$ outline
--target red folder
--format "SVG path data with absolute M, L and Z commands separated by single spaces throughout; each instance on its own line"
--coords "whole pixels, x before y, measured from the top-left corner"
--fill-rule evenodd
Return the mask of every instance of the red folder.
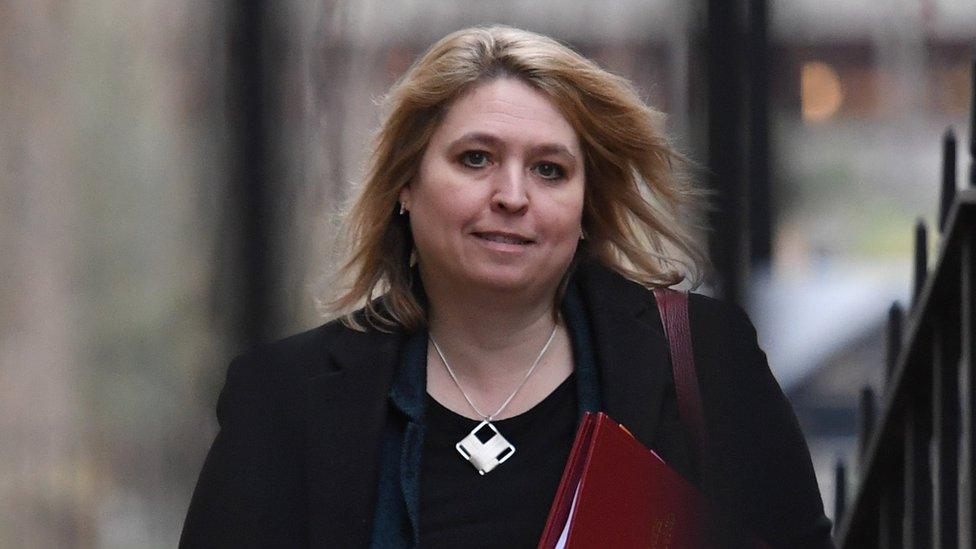
M 602 413 L 586 413 L 579 428 L 539 545 L 539 549 L 552 549 L 556 548 L 583 549 L 612 547 L 616 549 L 641 548 L 698 549 L 716 547 L 717 517 L 704 496 L 653 452 L 645 447 L 620 425 Z M 762 546 L 747 542 L 741 546 Z

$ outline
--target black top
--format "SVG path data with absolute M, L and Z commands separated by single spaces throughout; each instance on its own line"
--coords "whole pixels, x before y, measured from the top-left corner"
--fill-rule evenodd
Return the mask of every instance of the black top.
M 533 548 L 537 545 L 574 439 L 578 418 L 575 374 L 571 374 L 547 397 L 528 411 L 513 417 L 493 422 L 497 429 L 516 449 L 513 456 L 482 477 L 458 452 L 454 446 L 480 422 L 456 414 L 428 396 L 427 401 L 427 426 L 422 455 L 420 506 L 420 544 L 426 548 Z

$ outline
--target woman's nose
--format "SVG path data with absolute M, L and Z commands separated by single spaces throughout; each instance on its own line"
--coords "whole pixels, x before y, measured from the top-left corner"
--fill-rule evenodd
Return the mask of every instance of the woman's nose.
M 528 205 L 529 201 L 527 191 L 526 174 L 520 169 L 514 168 L 499 170 L 496 175 L 491 203 L 492 209 L 512 213 L 523 211 Z

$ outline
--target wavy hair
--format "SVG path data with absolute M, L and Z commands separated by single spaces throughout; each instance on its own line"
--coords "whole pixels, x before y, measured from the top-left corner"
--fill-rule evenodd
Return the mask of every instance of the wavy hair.
M 707 265 L 705 252 L 693 236 L 705 194 L 691 185 L 680 168 L 689 162 L 670 145 L 663 132 L 663 115 L 645 104 L 630 82 L 603 69 L 595 63 L 549 37 L 507 26 L 468 28 L 448 35 L 427 50 L 393 86 L 384 100 L 387 113 L 377 133 L 363 188 L 347 215 L 341 239 L 347 256 L 338 277 L 346 283 L 328 307 L 344 314 L 344 321 L 351 327 L 364 330 L 363 321 L 376 329 L 389 330 L 399 326 L 410 332 L 426 325 L 426 311 L 412 290 L 412 239 L 407 216 L 397 215 L 399 193 L 416 176 L 426 147 L 448 108 L 460 96 L 479 83 L 501 77 L 517 78 L 545 94 L 567 119 L 579 136 L 584 156 L 585 184 L 582 228 L 586 234 L 576 258 L 589 256 L 628 278 L 648 286 L 669 286 L 687 279 L 693 287 L 699 285 Z M 365 302 L 364 317 L 349 312 Z M 385 293 L 384 300 L 373 299 Z

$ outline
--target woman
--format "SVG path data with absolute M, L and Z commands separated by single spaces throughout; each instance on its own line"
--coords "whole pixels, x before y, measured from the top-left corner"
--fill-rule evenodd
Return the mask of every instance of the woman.
M 791 410 L 770 373 L 750 322 L 739 309 L 693 294 L 690 303 L 691 328 L 710 446 L 701 472 L 691 466 L 689 442 L 679 421 L 667 345 L 650 287 L 671 285 L 694 274 L 704 260 L 683 221 L 694 210 L 698 195 L 672 171 L 680 159 L 658 131 L 658 114 L 643 104 L 629 84 L 549 38 L 504 26 L 457 31 L 435 44 L 393 88 L 366 182 L 350 216 L 350 284 L 335 304 L 347 310 L 365 301 L 365 307 L 312 331 L 255 350 L 232 362 L 217 408 L 221 429 L 204 466 L 183 531 L 182 546 L 453 547 L 534 547 L 538 541 L 582 411 L 604 410 L 694 483 L 705 477 L 710 498 L 775 547 L 830 547 L 829 532 L 807 450 Z

